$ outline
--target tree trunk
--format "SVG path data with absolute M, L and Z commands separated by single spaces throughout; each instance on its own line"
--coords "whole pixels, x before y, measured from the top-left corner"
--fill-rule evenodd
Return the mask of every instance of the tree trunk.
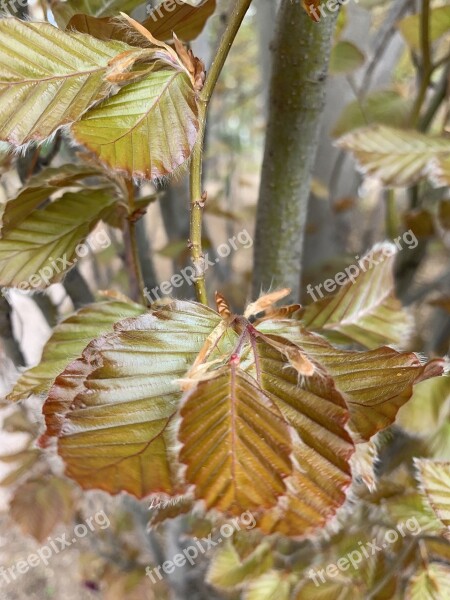
M 302 251 L 311 177 L 319 139 L 321 118 L 325 103 L 325 86 L 333 32 L 338 12 L 330 13 L 318 23 L 311 20 L 302 7 L 300 0 L 282 2 L 279 10 L 277 29 L 273 46 L 274 54 L 271 84 L 269 117 L 259 199 L 255 244 L 255 264 L 253 286 L 253 296 L 272 287 L 286 286 L 292 288 L 292 298 L 299 299 Z
M 274 24 L 276 20 L 277 8 L 277 0 L 259 0 L 256 4 L 256 22 L 258 31 L 259 45 L 259 62 L 261 69 L 262 90 L 264 101 L 264 110 L 266 115 L 268 113 L 269 103 L 269 86 L 270 82 L 268 74 L 271 72 L 272 62 L 272 56 L 271 47 L 274 31 Z

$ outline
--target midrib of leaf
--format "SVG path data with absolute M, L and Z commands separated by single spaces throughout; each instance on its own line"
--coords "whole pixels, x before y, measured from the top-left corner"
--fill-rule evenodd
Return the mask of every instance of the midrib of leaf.
M 138 120 L 131 128 L 121 135 L 112 141 L 109 141 L 105 144 L 98 143 L 101 145 L 107 145 L 114 144 L 123 138 L 127 136 L 142 124 L 157 107 L 159 107 L 159 103 L 166 92 L 168 87 L 169 96 L 170 94 L 170 86 L 175 78 L 181 74 L 181 71 L 175 71 L 156 98 L 151 106 Z M 163 129 L 164 134 L 167 135 L 166 129 Z
M 236 476 L 237 443 L 237 439 L 236 422 L 237 418 L 236 411 L 236 366 L 233 362 L 231 365 L 230 384 L 230 393 L 231 413 L 230 417 L 231 421 L 231 443 L 232 451 L 231 458 L 232 464 L 231 469 L 232 475 L 232 479 L 235 483 L 237 481 Z
M 57 80 L 66 79 L 73 77 L 81 77 L 86 76 L 103 71 L 106 71 L 106 67 L 100 67 L 93 69 L 66 74 L 57 74 L 47 77 L 42 77 L 38 79 L 30 79 L 17 81 L 13 82 L 5 81 L 0 80 L 0 85 L 5 85 L 6 87 L 10 87 L 27 84 L 27 83 L 34 84 L 42 82 L 49 82 L 53 80 Z
M 80 227 L 84 226 L 85 222 L 83 221 L 77 221 L 73 226 L 64 231 L 59 235 L 56 234 L 55 237 L 51 238 L 53 243 L 75 233 Z M 100 220 L 102 212 L 116 202 L 116 198 L 111 194 L 111 199 L 109 204 L 103 206 L 102 210 L 98 213 L 97 217 L 93 217 L 94 221 Z M 40 232 L 40 228 L 35 229 L 31 228 L 31 229 L 25 227 L 28 225 L 34 225 L 37 223 L 33 222 L 27 223 L 26 221 L 21 224 L 21 228 L 31 233 L 37 232 L 38 233 Z M 91 193 L 95 190 L 86 190 L 87 193 Z M 8 237 L 6 235 L 4 240 L 9 241 Z M 38 225 L 42 225 L 42 221 L 38 221 Z M 46 219 L 43 220 L 44 224 L 48 223 Z M 21 250 L 17 250 L 16 254 L 21 252 Z M 37 242 L 36 247 L 41 246 Z M 58 200 L 54 201 L 58 203 Z M 65 197 L 63 196 L 61 200 Z M 14 231 L 12 229 L 12 234 Z M 30 249 L 32 246 L 30 244 Z

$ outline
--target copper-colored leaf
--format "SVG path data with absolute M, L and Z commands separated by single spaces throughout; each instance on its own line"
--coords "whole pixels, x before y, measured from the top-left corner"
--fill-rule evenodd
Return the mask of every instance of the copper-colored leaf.
M 58 452 L 65 462 L 67 475 L 73 478 L 85 489 L 99 488 L 114 494 L 124 490 L 139 497 L 161 492 L 172 494 L 178 492 L 175 476 L 174 437 L 172 430 L 173 419 L 181 393 L 176 380 L 182 377 L 194 360 L 206 338 L 220 320 L 216 313 L 195 303 L 176 302 L 156 311 L 118 323 L 113 334 L 106 335 L 92 342 L 85 351 L 82 358 L 71 365 L 57 378 L 44 407 L 48 436 L 58 436 Z
M 351 352 L 336 349 L 321 337 L 306 331 L 301 324 L 293 321 L 267 321 L 258 327 L 266 333 L 276 333 L 292 341 L 311 359 L 320 365 L 331 375 L 338 390 L 344 393 L 351 415 L 349 426 L 357 437 L 367 441 L 376 433 L 392 424 L 400 407 L 408 401 L 412 394 L 414 384 L 426 379 L 441 375 L 443 371 L 443 361 L 438 359 L 423 365 L 418 356 L 412 353 L 401 353 L 391 348 L 385 347 L 366 352 Z
M 63 522 L 68 522 L 73 515 L 74 507 L 73 485 L 66 480 L 54 477 L 27 482 L 16 490 L 10 508 L 10 513 L 12 517 L 20 526 L 24 533 L 32 536 L 37 540 L 42 543 L 52 531 L 57 524 Z
M 164 41 L 171 41 L 174 34 L 186 43 L 198 37 L 210 16 L 214 13 L 216 6 L 216 0 L 206 0 L 196 4 L 181 1 L 169 7 L 165 1 L 154 9 L 142 24 L 156 39 Z M 126 42 L 131 45 L 139 45 L 135 36 L 130 35 L 130 29 L 115 18 L 105 16 L 101 17 L 88 14 L 74 14 L 67 25 L 68 30 L 75 30 L 92 35 L 96 38 L 105 41 L 114 39 Z
M 326 523 L 344 502 L 346 497 L 345 491 L 351 481 L 349 461 L 354 451 L 353 443 L 346 429 L 349 413 L 343 398 L 327 375 L 318 371 L 310 377 L 301 377 L 280 352 L 264 341 L 257 341 L 257 363 L 261 373 L 261 386 L 279 407 L 284 417 L 295 430 L 294 444 L 294 474 L 287 480 L 288 490 L 286 497 L 281 499 L 277 507 L 265 514 L 260 523 L 261 528 L 267 532 L 275 531 L 291 536 L 303 536 Z
M 205 0 L 201 2 L 177 2 L 175 7 L 164 2 L 150 13 L 149 17 L 142 23 L 158 40 L 171 40 L 174 32 L 181 40 L 187 42 L 193 40 L 201 33 L 207 20 L 214 12 L 216 8 L 216 0 Z
M 258 386 L 256 382 L 237 367 L 233 359 L 229 365 L 216 372 L 213 377 L 200 382 L 185 398 L 181 410 L 181 423 L 179 436 L 183 446 L 180 456 L 181 461 L 187 465 L 186 480 L 195 485 L 196 498 L 204 499 L 208 509 L 216 508 L 227 514 L 239 515 L 246 510 L 258 510 L 275 506 L 278 497 L 285 491 L 284 479 L 292 470 L 289 456 L 291 449 L 288 427 L 274 403 Z

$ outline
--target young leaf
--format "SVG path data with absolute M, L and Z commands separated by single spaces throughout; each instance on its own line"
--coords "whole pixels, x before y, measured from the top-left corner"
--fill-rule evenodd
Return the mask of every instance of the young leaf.
M 76 120 L 93 104 L 108 95 L 112 87 L 105 79 L 109 61 L 121 52 L 132 49 L 127 45 L 117 41 L 104 42 L 83 34 L 64 32 L 47 23 L 33 23 L 11 18 L 0 19 L 0 139 L 15 145 L 21 145 L 34 140 L 43 140 L 59 128 Z
M 395 495 L 391 498 L 386 499 L 383 503 L 386 511 L 393 523 L 404 523 L 410 519 L 417 523 L 419 532 L 442 536 L 442 534 L 445 529 L 442 524 L 421 494 L 417 493 L 409 493 L 407 494 Z
M 376 433 L 392 424 L 400 407 L 408 401 L 412 394 L 414 385 L 422 380 L 441 375 L 443 371 L 443 361 L 435 359 L 424 365 L 414 353 L 400 353 L 387 347 L 367 352 L 351 352 L 336 349 L 324 339 L 303 329 L 302 324 L 294 321 L 267 321 L 258 326 L 259 330 L 265 333 L 275 333 L 289 340 L 298 346 L 309 359 L 322 366 L 325 372 L 331 376 L 337 389 L 342 392 L 349 407 L 351 417 L 349 425 L 357 438 L 367 441 Z
M 29 478 L 30 472 L 34 466 L 42 457 L 42 452 L 38 449 L 27 447 L 25 449 L 15 453 L 0 456 L 0 462 L 10 464 L 11 462 L 16 463 L 14 469 L 7 474 L 0 482 L 0 486 L 4 487 L 8 487 L 19 482 L 23 478 Z
M 57 168 L 49 168 L 45 169 L 30 179 L 26 186 L 21 190 L 15 198 L 7 201 L 2 208 L 0 230 L 0 239 L 8 232 L 16 227 L 55 192 L 60 192 L 66 188 L 84 187 L 83 180 L 93 177 L 100 178 L 106 175 L 95 169 L 79 165 L 64 165 Z M 111 189 L 111 194 L 113 194 L 113 186 L 111 182 L 107 180 L 104 186 Z
M 164 1 L 151 12 L 149 17 L 141 24 L 157 39 L 163 41 L 172 41 L 174 34 L 185 42 L 192 41 L 201 33 L 208 19 L 214 12 L 216 8 L 216 0 L 206 0 L 198 4 L 180 1 L 175 6 L 169 6 Z M 101 40 L 120 40 L 132 45 L 140 45 L 131 29 L 115 18 L 105 17 L 100 18 L 86 14 L 74 14 L 67 25 L 67 29 L 87 33 Z M 124 10 L 121 6 L 118 10 Z
M 379 125 L 375 125 L 347 134 L 336 142 L 339 147 L 352 152 L 362 171 L 366 174 L 380 179 L 383 184 L 390 187 L 404 187 L 414 184 L 426 175 L 431 161 L 448 157 L 450 153 L 450 141 L 442 137 L 429 136 L 413 131 L 407 131 Z
M 395 285 L 393 273 L 397 249 L 393 244 L 385 243 L 376 246 L 361 259 L 358 264 L 350 266 L 347 273 L 340 273 L 335 277 L 347 282 L 339 288 L 336 295 L 323 298 L 306 307 L 303 319 L 306 328 L 318 331 L 334 342 L 343 344 L 355 342 L 369 348 L 376 348 L 383 344 L 394 344 L 403 345 L 407 340 L 411 330 L 411 318 L 403 309 L 401 304 L 395 295 Z M 321 290 L 317 291 L 317 286 L 314 294 L 323 294 Z
M 273 567 L 274 559 L 273 551 L 270 544 L 264 542 L 257 546 L 255 550 L 243 560 L 240 556 L 233 543 L 229 541 L 218 549 L 211 561 L 206 578 L 208 583 L 220 589 L 231 590 L 237 587 L 241 587 L 247 580 L 252 579 L 264 573 Z
M 332 133 L 333 137 L 339 137 L 351 131 L 369 124 L 377 123 L 378 124 L 400 127 L 406 126 L 412 105 L 411 99 L 406 98 L 395 90 L 379 90 L 369 94 L 364 100 L 356 100 L 350 103 L 343 109 L 334 126 Z
M 105 0 L 67 0 L 63 2 L 53 2 L 52 9 L 53 14 L 58 25 L 63 30 L 69 22 L 68 29 L 70 28 L 70 20 L 75 14 L 82 13 L 87 15 L 91 15 L 95 17 L 104 17 L 117 15 L 119 11 L 130 13 L 137 7 L 142 4 L 142 0 L 109 0 L 105 2 Z
M 48 537 L 58 523 L 67 522 L 72 518 L 74 511 L 74 489 L 71 482 L 57 477 L 52 477 L 48 479 L 40 479 L 27 482 L 16 490 L 10 506 L 10 513 L 12 517 L 19 525 L 24 533 L 33 536 L 40 544 Z
M 58 452 L 66 464 L 66 474 L 74 479 L 85 489 L 100 488 L 114 495 L 125 490 L 139 498 L 160 492 L 171 494 L 180 492 L 174 478 L 176 470 L 173 457 L 174 438 L 171 427 L 181 394 L 176 380 L 183 376 L 200 350 L 205 340 L 220 320 L 215 312 L 195 303 L 175 302 L 156 311 L 120 322 L 115 327 L 115 333 L 98 338 L 84 351 L 82 359 L 74 362 L 56 379 L 44 406 L 47 428 L 43 443 L 51 436 L 58 437 Z
M 143 24 L 154 36 L 157 40 L 171 41 L 174 34 L 184 42 L 189 42 L 196 38 L 200 34 L 204 27 L 206 22 L 216 9 L 216 0 L 201 0 L 196 2 L 192 0 L 185 0 L 177 3 L 175 8 L 164 2 L 153 10 Z
M 92 304 L 80 310 L 57 325 L 53 331 L 52 335 L 44 347 L 40 363 L 35 367 L 28 370 L 21 376 L 8 397 L 9 401 L 18 401 L 23 400 L 34 394 L 47 393 L 56 376 L 63 371 L 66 365 L 77 358 L 92 339 L 105 334 L 112 330 L 114 324 L 123 319 L 143 314 L 147 311 L 143 306 L 132 302 L 110 301 Z
M 297 593 L 292 600 L 353 600 L 364 597 L 363 595 L 366 590 L 361 581 L 351 579 L 347 577 L 342 579 L 335 579 L 327 578 L 325 574 L 325 568 L 329 565 L 324 565 L 323 574 L 323 579 L 319 574 L 323 569 L 311 569 L 312 573 L 315 579 L 305 579 L 297 590 Z M 392 600 L 389 596 L 386 600 Z
M 365 57 L 359 48 L 352 43 L 347 41 L 338 41 L 336 45 L 333 47 L 330 58 L 329 72 L 333 75 L 348 74 L 360 68 L 365 63 Z
M 400 409 L 397 419 L 397 423 L 410 433 L 420 435 L 434 435 L 450 416 L 450 377 L 445 376 L 443 377 L 435 378 L 422 382 L 415 387 L 414 392 L 410 401 Z
M 288 358 L 279 351 L 282 337 L 268 336 L 256 342 L 254 365 L 251 369 L 259 380 L 261 387 L 276 404 L 286 420 L 294 430 L 294 472 L 287 482 L 287 493 L 273 510 L 266 511 L 258 526 L 267 533 L 276 532 L 289 536 L 302 537 L 325 524 L 345 501 L 345 492 L 351 481 L 349 461 L 354 451 L 354 445 L 346 429 L 346 425 L 349 415 L 344 399 L 335 387 L 333 381 L 318 367 L 314 374 L 307 376 L 300 375 Z
M 82 191 L 66 193 L 62 198 L 51 203 L 41 210 L 35 210 L 13 228 L 2 231 L 0 241 L 0 285 L 25 289 L 44 289 L 51 284 L 62 280 L 65 274 L 77 261 L 76 247 L 84 241 L 100 220 L 104 218 L 115 209 L 117 199 L 109 189 L 83 189 Z
M 421 486 L 425 493 L 431 506 L 439 519 L 449 530 L 450 536 L 450 462 L 434 462 L 430 460 L 416 460 L 415 463 L 418 471 L 418 475 Z
M 419 51 L 421 46 L 421 40 L 420 36 L 421 26 L 421 14 L 419 13 L 404 18 L 396 25 L 408 44 L 415 52 Z M 441 6 L 432 9 L 430 12 L 430 41 L 434 42 L 444 35 L 450 33 L 450 6 Z
M 215 508 L 226 514 L 240 515 L 244 510 L 258 510 L 275 506 L 278 497 L 285 492 L 284 478 L 293 471 L 289 457 L 291 450 L 288 427 L 272 400 L 231 360 L 229 365 L 214 373 L 213 377 L 200 382 L 185 398 L 181 410 L 181 422 L 179 437 L 183 445 L 180 455 L 180 461 L 187 464 L 186 481 L 195 485 L 194 493 L 198 499 L 204 499 L 207 509 Z
M 292 581 L 290 577 L 278 571 L 273 570 L 250 582 L 243 595 L 243 600 L 289 600 Z
M 405 591 L 405 600 L 443 600 L 448 597 L 448 591 L 450 588 L 450 566 L 443 564 L 437 563 L 431 563 L 423 567 L 411 578 Z
M 197 137 L 198 127 L 198 111 L 195 94 L 190 78 L 185 71 L 167 68 L 154 71 L 142 80 L 126 86 L 115 96 L 104 101 L 72 126 L 72 132 L 76 140 L 95 153 L 101 161 L 111 168 L 132 176 L 149 179 L 166 176 L 174 171 L 188 160 Z M 165 134 L 170 123 L 170 135 Z

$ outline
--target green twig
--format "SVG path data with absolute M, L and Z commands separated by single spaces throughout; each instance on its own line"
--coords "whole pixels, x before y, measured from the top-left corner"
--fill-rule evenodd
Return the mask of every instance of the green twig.
M 237 0 L 230 14 L 227 26 L 220 42 L 219 47 L 208 74 L 203 88 L 199 96 L 199 129 L 197 141 L 192 154 L 190 180 L 191 215 L 190 226 L 190 244 L 191 258 L 195 271 L 195 280 L 196 295 L 198 302 L 207 305 L 204 258 L 202 248 L 202 225 L 203 209 L 206 198 L 202 185 L 203 146 L 206 127 L 206 118 L 209 104 L 217 82 L 243 19 L 251 3 L 251 0 Z
M 127 221 L 128 225 L 128 229 L 130 249 L 132 263 L 134 284 L 136 297 L 145 305 L 146 303 L 146 299 L 144 295 L 145 283 L 143 275 L 136 230 L 136 222 L 133 216 L 135 211 L 135 194 L 133 181 L 128 178 L 125 182 L 128 195 L 128 202 L 129 212 Z
M 394 189 L 387 189 L 385 199 L 385 211 L 386 234 L 390 239 L 394 239 L 398 234 L 399 228 L 398 215 L 395 198 L 395 193 Z
M 420 27 L 421 57 L 421 81 L 418 94 L 411 113 L 411 125 L 416 126 L 419 120 L 422 107 L 425 101 L 427 92 L 431 81 L 431 77 L 433 73 L 433 67 L 431 54 L 430 31 L 430 0 L 422 0 L 422 7 Z

